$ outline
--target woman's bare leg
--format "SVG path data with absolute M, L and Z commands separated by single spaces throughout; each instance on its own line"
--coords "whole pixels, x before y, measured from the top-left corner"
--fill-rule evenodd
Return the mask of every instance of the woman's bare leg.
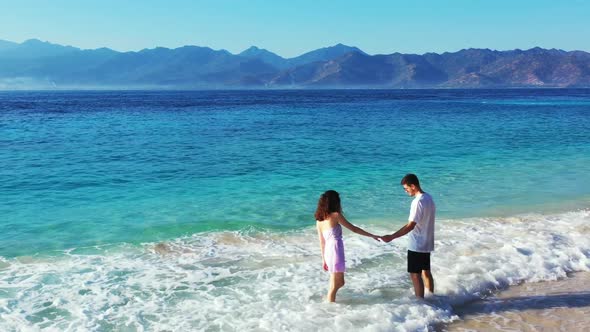
M 345 283 L 344 278 L 344 273 L 342 272 L 334 272 L 336 273 L 331 273 L 330 278 L 329 292 L 328 293 L 327 300 L 330 302 L 335 302 L 336 296 L 337 291 L 342 287 L 343 287 Z

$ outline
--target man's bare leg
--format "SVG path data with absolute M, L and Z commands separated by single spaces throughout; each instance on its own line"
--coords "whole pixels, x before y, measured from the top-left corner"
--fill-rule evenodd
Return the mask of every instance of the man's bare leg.
M 430 293 L 434 294 L 434 281 L 430 270 L 422 270 L 422 277 L 425 288 L 429 290 L 431 292 Z
M 410 273 L 410 276 L 413 284 L 416 297 L 423 298 L 424 298 L 424 284 L 422 279 L 420 273 Z

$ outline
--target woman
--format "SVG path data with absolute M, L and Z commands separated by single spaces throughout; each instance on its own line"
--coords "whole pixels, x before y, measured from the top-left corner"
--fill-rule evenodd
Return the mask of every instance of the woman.
M 329 190 L 324 193 L 320 197 L 315 215 L 316 223 L 319 239 L 323 262 L 323 269 L 331 273 L 330 278 L 329 292 L 326 299 L 330 302 L 335 302 L 336 293 L 344 284 L 345 261 L 344 254 L 344 248 L 342 238 L 342 229 L 341 225 L 355 233 L 373 238 L 378 241 L 379 237 L 367 232 L 360 228 L 352 224 L 343 216 L 342 211 L 339 194 L 333 190 Z

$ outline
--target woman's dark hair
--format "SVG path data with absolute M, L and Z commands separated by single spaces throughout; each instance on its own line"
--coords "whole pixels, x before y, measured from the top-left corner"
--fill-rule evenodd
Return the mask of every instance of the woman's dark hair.
M 336 212 L 342 213 L 341 203 L 340 198 L 338 192 L 332 190 L 328 190 L 321 195 L 318 202 L 317 209 L 315 213 L 315 219 L 319 221 L 325 220 L 331 213 Z
M 405 175 L 400 182 L 401 185 L 414 185 L 418 187 L 420 187 L 420 184 L 418 178 L 415 174 L 411 174 L 411 173 Z

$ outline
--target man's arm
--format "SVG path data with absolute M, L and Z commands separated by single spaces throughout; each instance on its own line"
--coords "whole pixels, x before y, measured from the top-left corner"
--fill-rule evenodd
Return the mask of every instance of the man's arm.
M 417 223 L 413 221 L 409 221 L 406 225 L 402 226 L 399 230 L 392 234 L 383 236 L 382 239 L 385 242 L 389 242 L 396 238 L 406 235 L 414 229 Z

